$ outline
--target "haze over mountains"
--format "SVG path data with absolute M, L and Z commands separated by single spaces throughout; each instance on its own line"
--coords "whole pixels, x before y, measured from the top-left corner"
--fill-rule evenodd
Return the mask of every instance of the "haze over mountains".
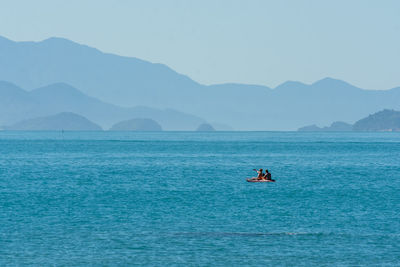
M 167 130 L 193 130 L 206 121 L 196 116 L 169 109 L 164 110 L 138 106 L 130 108 L 125 108 L 103 102 L 95 98 L 90 97 L 84 94 L 75 88 L 63 83 L 57 83 L 30 91 L 26 91 L 8 82 L 0 81 L 0 126 L 10 125 L 23 120 L 52 115 L 62 112 L 71 112 L 79 114 L 100 125 L 105 129 L 109 128 L 115 123 L 124 120 L 135 118 L 152 118 L 158 122 Z
M 352 125 L 347 123 L 341 122 L 333 122 L 330 126 L 320 127 L 316 125 L 311 125 L 299 128 L 298 131 L 307 132 L 330 132 L 334 131 L 338 132 L 349 131 L 370 131 L 374 132 L 379 131 L 400 131 L 400 111 L 390 110 L 386 109 L 377 112 L 361 119 L 357 121 Z
M 12 125 L 6 127 L 7 130 L 30 131 L 37 131 L 35 130 L 44 131 L 64 131 L 62 130 L 71 131 L 102 131 L 102 128 L 98 125 L 79 115 L 73 113 L 67 112 L 63 112 L 55 115 L 47 116 L 24 120 L 16 123 Z
M 153 116 L 148 118 L 156 120 L 167 130 L 175 127 L 195 129 L 203 121 L 224 123 L 238 130 L 294 130 L 302 126 L 311 124 L 326 125 L 334 121 L 354 122 L 360 118 L 382 109 L 400 109 L 400 87 L 389 90 L 364 90 L 339 80 L 326 78 L 309 85 L 298 82 L 287 82 L 273 89 L 263 86 L 238 84 L 202 85 L 162 64 L 154 64 L 143 60 L 104 53 L 96 49 L 61 38 L 52 38 L 39 42 L 16 42 L 0 37 L 0 80 L 9 81 L 27 90 L 38 89 L 27 92 L 15 86 L 2 86 L 0 104 L 1 112 L 8 112 L 0 114 L 0 124 L 18 118 L 24 119 L 27 113 L 42 116 L 64 111 L 75 112 L 105 127 L 109 127 L 117 121 L 131 119 L 140 113 L 156 113 L 168 123 L 171 113 L 180 118 L 173 120 L 178 124 L 171 128 Z M 185 127 L 179 126 L 179 120 L 185 117 L 189 121 Z M 11 104 L 3 99 L 15 99 L 15 105 Z

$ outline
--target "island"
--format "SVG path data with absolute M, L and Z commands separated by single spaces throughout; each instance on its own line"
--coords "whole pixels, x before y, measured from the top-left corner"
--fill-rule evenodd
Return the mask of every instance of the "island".
M 162 127 L 159 123 L 152 119 L 144 118 L 135 118 L 133 119 L 127 120 L 119 122 L 113 125 L 110 129 L 110 131 L 162 131 Z
M 380 111 L 358 121 L 353 125 L 353 131 L 400 131 L 400 111 L 386 109 L 381 111 Z
M 71 112 L 62 112 L 55 115 L 40 117 L 24 120 L 8 126 L 3 127 L 5 130 L 26 131 L 84 131 L 102 131 L 101 127 L 82 116 Z
M 319 127 L 315 125 L 311 125 L 299 128 L 298 131 L 307 132 L 305 131 L 313 132 L 322 131 L 320 132 L 335 131 L 400 131 L 400 111 L 393 110 L 387 109 L 383 110 L 375 113 L 368 116 L 357 121 L 353 125 L 343 122 L 336 122 L 332 123 L 330 127 Z
M 338 121 L 336 122 L 334 122 L 329 126 L 322 127 L 322 128 L 315 125 L 316 124 L 312 125 L 306 126 L 298 129 L 298 131 L 304 131 L 302 132 L 309 131 L 314 131 L 312 132 L 319 131 L 324 131 L 322 132 L 328 131 L 332 132 L 333 131 L 352 131 L 352 125 L 344 122 Z
M 197 131 L 203 132 L 210 131 L 215 131 L 215 129 L 211 124 L 205 123 L 201 123 L 203 124 L 200 124 L 196 130 Z

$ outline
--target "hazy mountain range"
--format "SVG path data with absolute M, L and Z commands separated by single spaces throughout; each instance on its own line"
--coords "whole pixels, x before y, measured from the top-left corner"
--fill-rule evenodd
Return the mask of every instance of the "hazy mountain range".
M 353 125 L 343 122 L 333 122 L 330 126 L 320 127 L 316 125 L 311 125 L 299 128 L 298 131 L 309 132 L 315 132 L 348 131 L 400 131 L 400 111 L 384 109 L 368 116 L 357 121 Z
M 103 102 L 95 98 L 90 97 L 84 94 L 75 88 L 63 83 L 54 84 L 29 91 L 26 91 L 8 82 L 4 82 L 0 81 L 0 126 L 7 126 L 23 120 L 52 115 L 62 112 L 71 112 L 79 114 L 100 125 L 105 129 L 109 128 L 114 124 L 120 121 L 135 118 L 150 118 L 155 120 L 162 125 L 163 129 L 168 130 L 194 130 L 201 124 L 205 122 L 205 120 L 193 115 L 187 114 L 170 109 L 163 109 L 165 110 L 143 107 L 125 108 Z
M 86 118 L 82 116 L 73 113 L 67 112 L 63 112 L 54 115 L 34 118 L 30 119 L 23 120 L 12 125 L 6 126 L 6 130 L 29 131 L 61 131 L 65 130 L 70 131 L 102 131 L 102 128 L 98 125 L 90 121 Z
M 197 118 L 196 125 L 201 121 L 225 123 L 238 130 L 294 130 L 302 126 L 311 124 L 326 125 L 333 121 L 344 121 L 350 123 L 384 108 L 393 109 L 400 109 L 400 87 L 388 90 L 364 90 L 339 80 L 326 78 L 309 85 L 298 82 L 286 82 L 273 89 L 264 86 L 239 84 L 202 85 L 162 64 L 155 64 L 135 58 L 124 57 L 105 53 L 93 48 L 60 38 L 52 38 L 39 42 L 16 42 L 0 37 L 0 80 L 9 81 L 29 91 L 36 88 L 41 88 L 30 92 L 22 91 L 14 88 L 24 108 L 20 109 L 17 105 L 8 108 L 22 118 L 29 106 L 31 111 L 43 115 L 51 109 L 60 109 L 55 112 L 72 111 L 82 115 L 106 128 L 119 120 L 131 119 L 135 110 L 142 109 L 166 116 L 164 109 L 173 109 L 176 116 L 189 116 L 191 120 Z M 74 110 L 60 110 L 61 105 L 74 106 Z M 79 106 L 74 100 L 80 93 L 79 99 L 86 99 Z M 8 115 L 1 114 L 2 119 L 0 123 L 7 121 Z M 164 129 L 168 130 L 167 126 L 152 116 Z M 76 90 L 68 89 L 67 98 L 63 95 L 67 87 Z M 58 98 L 57 104 L 48 102 Z M 148 106 L 141 108 L 127 108 L 135 106 Z M 38 104 L 32 105 L 32 97 Z M 39 107 L 44 104 L 47 108 Z
M 317 131 L 326 132 L 331 132 L 331 131 L 335 132 L 335 131 L 339 132 L 348 131 L 352 131 L 353 129 L 353 125 L 344 122 L 336 121 L 338 122 L 334 122 L 329 126 L 320 127 L 314 124 L 314 125 L 305 126 L 298 129 L 298 131 L 308 131 L 313 132 Z

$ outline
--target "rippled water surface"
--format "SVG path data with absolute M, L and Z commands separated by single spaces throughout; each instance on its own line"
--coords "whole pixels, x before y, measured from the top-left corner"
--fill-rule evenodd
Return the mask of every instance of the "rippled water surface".
M 181 133 L 35 132 L 0 132 L 0 265 L 63 265 L 67 266 L 108 265 L 199 265 L 203 266 L 270 265 L 322 266 L 327 265 L 374 265 L 400 266 L 400 133 L 303 133 L 259 132 Z M 269 168 L 276 183 L 246 183 L 245 178 L 255 175 L 253 168 Z

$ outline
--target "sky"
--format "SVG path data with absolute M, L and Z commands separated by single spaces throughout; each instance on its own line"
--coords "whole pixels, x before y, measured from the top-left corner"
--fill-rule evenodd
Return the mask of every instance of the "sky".
M 144 1 L 124 0 L 0 0 L 0 35 L 15 41 L 39 41 L 52 37 L 61 37 L 97 48 L 105 52 L 134 57 L 167 65 L 176 71 L 204 84 L 225 83 L 229 82 L 264 85 L 274 87 L 289 80 L 311 83 L 326 77 L 338 78 L 365 89 L 387 89 L 400 86 L 400 1 L 394 0 L 371 1 L 367 0 L 274 0 L 203 0 L 199 1 L 181 0 L 148 0 Z

